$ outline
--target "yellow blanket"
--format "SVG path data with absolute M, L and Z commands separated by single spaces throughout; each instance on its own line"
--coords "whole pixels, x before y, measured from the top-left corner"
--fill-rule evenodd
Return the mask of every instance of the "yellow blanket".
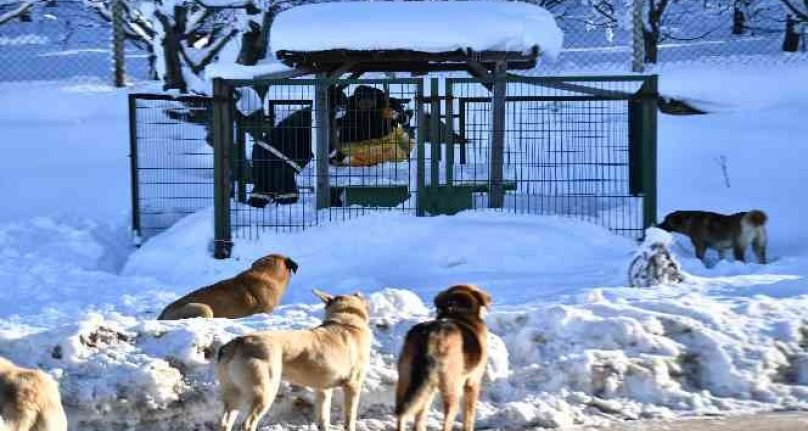
M 380 138 L 356 142 L 345 143 L 341 146 L 340 151 L 345 157 L 340 161 L 334 161 L 337 166 L 347 166 L 366 167 L 386 162 L 399 162 L 407 160 L 410 152 L 415 143 L 401 127 L 398 127 L 389 134 Z

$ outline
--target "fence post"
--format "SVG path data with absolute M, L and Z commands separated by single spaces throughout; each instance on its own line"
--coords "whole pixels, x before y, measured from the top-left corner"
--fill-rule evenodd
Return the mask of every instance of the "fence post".
M 506 109 L 505 102 L 507 90 L 507 64 L 503 61 L 498 61 L 493 74 L 492 117 L 491 144 L 489 166 L 489 208 L 502 208 L 504 204 L 503 176 Z
M 124 15 L 123 0 L 111 0 L 112 17 L 111 21 L 112 29 L 112 53 L 114 81 L 114 86 L 119 87 L 125 86 L 124 39 L 125 36 L 123 28 Z
M 643 21 L 644 0 L 633 0 L 632 17 L 632 27 L 633 33 L 632 44 L 633 48 L 632 67 L 632 71 L 636 73 L 640 73 L 644 72 L 644 59 L 645 55 L 644 34 L 644 19 Z
M 137 140 L 137 101 L 134 94 L 128 95 L 129 121 L 130 157 L 131 203 L 132 201 L 132 212 L 131 227 L 134 238 L 133 239 L 136 246 L 140 246 L 142 235 L 140 216 L 139 182 Z
M 316 209 L 322 209 L 329 208 L 331 204 L 329 172 L 329 156 L 331 140 L 331 104 L 329 91 L 330 83 L 326 75 L 320 74 L 315 85 L 315 99 L 316 143 Z
M 445 144 L 446 151 L 445 168 L 445 181 L 447 185 L 452 185 L 454 177 L 453 167 L 455 158 L 454 157 L 454 113 L 453 86 L 452 81 L 447 79 L 445 82 L 445 119 L 446 129 L 445 133 L 446 137 Z
M 229 258 L 233 244 L 231 235 L 230 214 L 230 191 L 231 187 L 230 168 L 230 151 L 233 140 L 232 132 L 233 126 L 231 117 L 230 88 L 221 78 L 215 78 L 213 82 L 213 88 L 211 134 L 211 139 L 214 150 L 214 257 L 218 259 Z
M 416 186 L 417 190 L 416 203 L 416 216 L 420 217 L 425 216 L 425 206 L 424 197 L 426 180 L 425 179 L 426 160 L 425 149 L 425 134 L 424 132 L 426 123 L 425 118 L 424 87 L 424 83 L 421 79 L 416 88 L 416 95 L 415 99 L 416 107 L 416 170 Z
M 642 109 L 642 123 L 645 129 L 644 133 L 642 157 L 643 168 L 643 181 L 645 194 L 643 200 L 644 228 L 655 225 L 657 217 L 657 131 L 658 75 L 652 75 L 647 78 L 640 90 Z
M 438 77 L 430 79 L 430 126 L 429 124 L 430 132 L 429 140 L 430 142 L 430 184 L 432 188 L 437 189 L 440 184 L 441 141 L 439 131 L 441 112 L 441 108 L 439 96 L 440 89 Z

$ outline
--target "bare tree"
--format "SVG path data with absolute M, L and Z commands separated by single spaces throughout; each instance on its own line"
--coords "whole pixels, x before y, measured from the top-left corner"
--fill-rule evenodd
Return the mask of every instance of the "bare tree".
M 5 12 L 0 13 L 0 26 L 15 19 L 25 19 L 34 7 L 36 5 L 45 1 L 46 0 L 26 0 L 13 3 L 7 3 L 2 6 L 11 7 Z

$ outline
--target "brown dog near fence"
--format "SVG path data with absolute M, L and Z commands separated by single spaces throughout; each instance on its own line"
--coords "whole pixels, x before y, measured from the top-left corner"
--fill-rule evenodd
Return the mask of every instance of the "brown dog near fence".
M 703 211 L 678 211 L 668 214 L 658 227 L 665 230 L 684 234 L 689 237 L 695 249 L 696 256 L 704 262 L 706 248 L 714 248 L 723 260 L 727 250 L 732 249 L 736 260 L 745 262 L 745 252 L 750 243 L 759 263 L 766 264 L 766 251 L 767 237 L 765 225 L 768 217 L 762 210 L 752 210 L 747 212 L 740 212 L 729 215 Z
M 282 379 L 296 385 L 313 388 L 316 393 L 318 431 L 327 431 L 329 426 L 331 401 L 334 387 L 342 387 L 344 400 L 345 430 L 355 431 L 359 398 L 369 361 L 372 335 L 369 323 L 369 306 L 367 301 L 358 294 L 335 296 L 315 290 L 316 295 L 325 303 L 325 318 L 322 324 L 309 330 L 266 331 L 236 338 L 219 349 L 217 369 L 224 407 L 221 425 L 223 431 L 231 430 L 241 410 L 245 410 L 247 414 L 243 430 L 255 431 L 260 420 L 270 408 L 277 394 Z
M 0 357 L 0 429 L 6 429 L 13 431 L 67 431 L 67 420 L 61 402 L 58 384 L 52 377 L 42 371 L 18 367 L 8 360 Z
M 474 429 L 475 415 L 482 380 L 488 357 L 487 328 L 482 318 L 484 313 L 491 305 L 491 297 L 478 287 L 470 285 L 456 285 L 437 295 L 434 302 L 437 309 L 437 319 L 416 325 L 408 332 L 399 358 L 398 369 L 399 376 L 396 391 L 397 431 L 404 431 L 410 416 L 415 415 L 415 429 L 419 431 L 425 430 L 427 413 L 436 391 L 441 392 L 444 414 L 443 431 L 451 430 L 458 411 L 459 399 L 462 393 L 464 400 L 463 430 L 470 431 Z
M 279 254 L 271 254 L 255 261 L 250 268 L 234 277 L 194 291 L 177 300 L 165 308 L 157 319 L 164 320 L 176 320 L 196 317 L 211 318 L 240 318 L 259 313 L 270 313 L 279 303 L 292 275 L 298 268 L 297 263 L 290 258 Z

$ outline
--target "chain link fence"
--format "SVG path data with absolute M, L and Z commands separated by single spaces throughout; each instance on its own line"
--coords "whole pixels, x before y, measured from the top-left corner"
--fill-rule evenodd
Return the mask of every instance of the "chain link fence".
M 554 61 L 543 60 L 534 74 L 614 73 L 645 70 L 654 70 L 654 66 L 686 62 L 721 64 L 753 63 L 772 65 L 808 59 L 808 11 L 801 0 L 520 0 L 544 6 L 554 14 L 565 35 L 564 48 L 559 58 Z M 136 34 L 149 26 L 142 23 L 136 28 L 127 22 L 146 6 L 157 4 L 152 0 L 0 0 L 0 82 L 72 79 L 88 79 L 120 84 L 126 79 L 143 80 L 155 75 L 150 69 L 149 46 Z M 206 29 L 213 37 L 235 22 L 227 13 L 212 11 L 186 43 L 191 44 L 204 39 Z M 275 7 L 277 2 L 269 0 L 259 5 Z M 116 38 L 112 21 L 120 24 Z
M 639 0 L 620 2 L 612 0 L 592 0 L 581 2 L 566 0 L 524 0 L 549 7 L 565 35 L 564 48 L 557 61 L 545 61 L 536 71 L 542 74 L 586 72 L 611 72 L 653 70 L 655 66 L 676 63 L 691 63 L 732 64 L 752 62 L 775 65 L 787 62 L 808 60 L 808 14 L 801 0 L 678 0 Z M 806 14 L 796 15 L 795 11 L 802 11 Z
M 0 0 L 0 82 L 17 81 L 66 80 L 113 82 L 113 27 L 111 23 L 110 5 L 79 0 Z M 146 79 L 148 75 L 148 56 L 143 47 L 121 39 L 118 46 L 126 67 L 126 72 L 132 79 Z

